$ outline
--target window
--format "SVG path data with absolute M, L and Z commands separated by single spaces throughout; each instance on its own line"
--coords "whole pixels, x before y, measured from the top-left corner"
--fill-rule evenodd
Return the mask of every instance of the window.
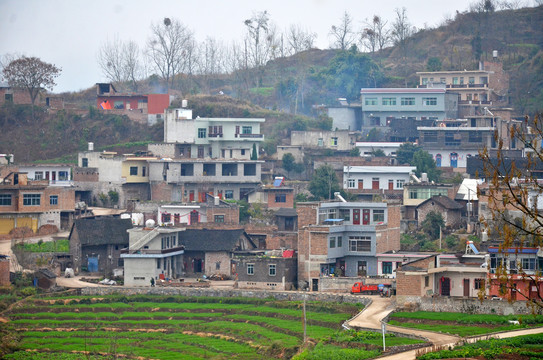
M 5 94 L 5 101 L 8 102 L 13 102 L 13 94 Z
M 136 166 L 131 166 L 130 169 L 130 176 L 137 176 L 138 174 L 138 167 Z
M 61 181 L 65 181 L 69 180 L 69 175 L 67 171 L 59 171 L 58 174 L 58 180 Z
M 349 189 L 353 189 L 356 188 L 356 179 L 348 179 L 348 187 Z
M 276 194 L 275 197 L 275 202 L 278 203 L 285 203 L 286 201 L 286 194 Z
M 216 270 L 220 270 L 220 266 L 221 262 L 216 262 L 215 266 L 216 264 Z
M 365 98 L 365 105 L 377 105 L 378 103 L 377 98 L 373 97 L 369 98 Z
M 252 126 L 242 126 L 242 134 L 252 134 Z
M 321 147 L 323 146 L 323 138 L 319 138 L 318 141 L 318 146 Z
M 460 77 L 460 84 L 463 85 L 464 83 L 464 77 Z
M 39 194 L 24 194 L 23 197 L 23 205 L 26 206 L 37 206 L 41 205 L 41 195 Z
M 52 195 L 49 197 L 50 201 L 50 205 L 58 205 L 58 195 Z
M 247 264 L 247 274 L 250 275 L 254 275 L 254 264 Z
M 535 258 L 525 258 L 523 259 L 522 260 L 522 267 L 524 271 L 534 271 L 535 269 Z
M 453 77 L 452 83 L 453 85 L 457 85 L 458 83 L 458 77 Z
M 214 222 L 217 223 L 224 223 L 224 215 L 215 215 L 214 218 Z
M 468 83 L 473 85 L 474 83 L 475 85 L 475 78 L 473 77 L 469 77 L 468 79 Z
M 12 196 L 9 194 L 0 194 L 0 206 L 11 206 L 12 204 Z
M 422 82 L 421 80 L 422 85 L 427 85 L 428 81 L 428 78 L 422 78 Z
M 337 146 L 338 144 L 338 138 L 336 137 L 332 137 L 331 140 L 331 146 Z
M 198 128 L 198 138 L 206 138 L 206 128 Z
M 145 178 L 146 174 L 146 168 L 144 165 L 142 168 L 142 176 L 144 176 Z
M 429 276 L 425 276 L 425 287 L 429 287 Z
M 445 77 L 441 77 L 440 79 L 440 83 L 445 84 L 446 82 L 446 78 Z
M 382 262 L 382 273 L 385 274 L 392 274 L 392 262 Z
M 349 239 L 349 250 L 353 252 L 367 252 L 371 251 L 371 237 L 367 236 L 350 236 Z
M 485 279 L 474 279 L 474 288 L 477 290 L 485 287 Z
M 270 264 L 268 265 L 269 269 L 269 276 L 276 276 L 276 265 L 274 264 Z
M 413 97 L 402 97 L 401 100 L 401 104 L 402 106 L 406 106 L 415 105 L 415 98 Z
M 234 198 L 233 194 L 233 190 L 225 190 L 225 199 L 232 199 Z
M 244 156 L 246 151 L 245 149 L 241 149 L 241 155 Z
M 384 217 L 384 210 L 373 210 L 373 222 L 384 222 L 385 218 Z
M 350 220 L 350 209 L 339 209 L 339 218 L 342 218 L 345 222 L 349 222 Z
M 157 269 L 160 269 L 161 267 L 161 260 L 159 257 L 157 260 Z
M 337 239 L 337 247 L 340 248 L 342 247 L 342 236 L 338 236 Z
M 114 104 L 114 109 L 124 109 L 124 105 L 123 101 L 115 101 Z
M 330 237 L 329 240 L 329 248 L 335 248 L 336 246 L 336 238 L 334 237 Z
M 403 189 L 405 181 L 404 179 L 397 179 L 396 182 L 396 188 L 399 189 Z
M 425 106 L 433 106 L 437 105 L 437 98 L 433 97 L 427 97 L 429 98 L 424 98 L 422 99 L 424 107 Z
M 396 98 L 392 97 L 386 97 L 382 98 L 382 105 L 384 105 L 391 106 L 396 105 Z
M 34 175 L 34 180 L 43 180 L 43 172 L 41 171 L 36 171 Z

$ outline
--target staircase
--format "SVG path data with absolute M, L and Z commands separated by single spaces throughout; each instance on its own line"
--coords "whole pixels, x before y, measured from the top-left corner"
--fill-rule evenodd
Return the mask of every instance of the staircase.
M 155 227 L 154 229 L 150 231 L 137 241 L 129 246 L 129 250 L 138 250 L 150 240 L 159 234 L 158 227 Z

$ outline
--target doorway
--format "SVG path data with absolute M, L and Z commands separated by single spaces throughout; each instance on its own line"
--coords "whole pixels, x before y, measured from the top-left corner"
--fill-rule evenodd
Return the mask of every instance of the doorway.
M 441 295 L 444 296 L 450 296 L 450 278 L 441 277 Z
M 465 297 L 469 297 L 470 290 L 469 288 L 470 284 L 470 280 L 468 279 L 464 279 L 463 282 L 464 287 L 463 288 L 463 296 Z
M 312 291 L 318 291 L 318 284 L 319 280 L 317 279 L 312 279 Z
M 88 272 L 98 272 L 98 257 L 96 256 L 92 256 L 94 257 L 89 256 L 88 259 L 88 266 L 87 268 Z

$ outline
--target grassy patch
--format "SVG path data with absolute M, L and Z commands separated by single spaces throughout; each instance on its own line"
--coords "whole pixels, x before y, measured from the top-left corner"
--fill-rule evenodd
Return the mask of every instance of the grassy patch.
M 29 252 L 41 253 L 42 252 L 69 252 L 69 239 L 59 239 L 61 240 L 43 242 L 43 241 L 35 243 L 25 243 L 23 244 L 19 243 L 15 245 L 15 248 L 22 248 L 22 250 Z

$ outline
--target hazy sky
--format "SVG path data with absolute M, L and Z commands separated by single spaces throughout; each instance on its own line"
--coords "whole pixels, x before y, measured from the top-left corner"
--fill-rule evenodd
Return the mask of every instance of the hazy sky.
M 53 92 L 76 91 L 91 87 L 97 82 L 106 81 L 100 70 L 96 60 L 98 50 L 103 43 L 117 36 L 121 40 L 134 40 L 143 48 L 150 33 L 149 25 L 166 17 L 177 18 L 194 32 L 198 42 L 209 36 L 225 43 L 242 39 L 244 32 L 243 21 L 257 12 L 267 10 L 273 23 L 282 31 L 292 24 L 297 24 L 317 34 L 316 44 L 321 50 L 330 46 L 329 32 L 331 25 L 338 24 L 344 10 L 350 14 L 357 29 L 376 14 L 392 23 L 395 8 L 406 7 L 409 21 L 418 28 L 433 27 L 443 22 L 444 18 L 453 18 L 456 11 L 465 11 L 474 0 L 406 0 L 402 1 L 382 0 L 378 1 L 358 0 L 354 1 L 328 0 L 274 0 L 270 1 L 240 0 L 203 0 L 197 1 L 175 0 L 107 0 L 0 0 L 0 56 L 13 53 L 38 57 L 63 69 Z

